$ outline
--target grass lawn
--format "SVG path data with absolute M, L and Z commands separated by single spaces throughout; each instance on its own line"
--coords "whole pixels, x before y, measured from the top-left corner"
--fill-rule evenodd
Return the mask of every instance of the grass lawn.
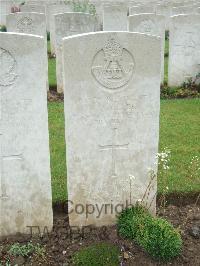
M 161 100 L 161 107 L 160 130 L 160 151 L 167 147 L 171 150 L 171 163 L 170 168 L 168 171 L 167 185 L 169 188 L 169 192 L 183 192 L 200 191 L 200 186 L 199 177 L 196 172 L 196 177 L 190 178 L 191 174 L 193 175 L 189 169 L 190 162 L 193 156 L 200 156 L 200 121 L 199 117 L 200 109 L 200 99 L 193 99 L 189 100 Z M 50 144 L 51 150 L 52 187 L 53 191 L 53 202 L 61 202 L 66 200 L 66 177 L 65 154 L 64 127 L 63 103 L 57 103 L 53 102 L 48 104 L 49 110 Z M 161 192 L 166 185 L 161 174 L 158 179 L 158 191 Z
M 49 86 L 50 88 L 55 87 L 56 87 L 57 84 L 56 79 L 56 62 L 54 58 L 52 58 L 48 60 L 48 68 L 49 82 Z

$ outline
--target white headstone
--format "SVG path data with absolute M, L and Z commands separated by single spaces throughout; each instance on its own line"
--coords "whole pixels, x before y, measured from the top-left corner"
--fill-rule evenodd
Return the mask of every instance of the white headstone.
M 116 212 L 122 210 L 120 203 L 125 208 L 128 203 L 133 203 L 142 198 L 150 181 L 149 167 L 156 172 L 155 158 L 158 150 L 159 126 L 160 82 L 161 56 L 161 43 L 160 38 L 138 33 L 122 32 L 98 32 L 64 39 L 64 82 L 66 129 L 68 181 L 69 215 L 70 225 L 84 226 L 91 224 L 98 226 L 111 224 L 115 223 Z M 156 179 L 154 180 L 150 194 L 146 202 L 152 212 L 155 212 Z M 91 214 L 86 213 L 87 206 L 90 212 L 95 211 Z M 107 214 L 105 208 L 108 203 Z M 101 215 L 97 211 L 101 209 Z
M 55 42 L 56 42 L 55 37 L 56 39 L 55 32 L 55 24 L 54 15 L 61 13 L 70 12 L 72 11 L 72 9 L 70 5 L 63 4 L 60 4 L 56 5 L 51 5 L 47 6 L 47 14 L 49 23 L 50 35 L 51 53 L 52 55 L 56 53 Z
M 167 4 L 161 4 L 156 6 L 156 14 L 159 15 L 163 15 L 165 18 L 165 29 L 168 30 L 169 30 L 169 27 L 171 14 L 172 10 L 171 12 L 172 7 L 171 9 L 171 4 L 169 3 L 165 3 Z
M 14 32 L 30 34 L 43 36 L 45 39 L 45 43 L 46 41 L 46 35 L 47 37 L 46 30 L 46 19 L 45 14 L 33 12 L 20 12 L 16 13 L 12 13 L 8 15 L 7 15 L 6 19 L 7 23 L 7 31 L 10 32 Z
M 46 18 L 45 14 L 38 13 L 32 12 L 17 12 L 19 13 L 15 13 L 7 15 L 6 19 L 7 23 L 7 31 L 9 32 L 13 32 L 30 34 L 42 36 L 44 37 L 45 44 L 46 50 L 47 52 L 47 41 L 46 22 Z M 48 79 L 48 57 L 46 52 L 46 62 L 47 82 L 47 90 L 49 90 Z
M 143 6 L 133 6 L 129 8 L 129 15 L 132 15 L 144 13 L 155 13 L 155 6 L 153 5 L 148 5 L 150 6 L 145 5 Z
M 168 78 L 168 82 L 170 86 L 179 86 L 189 78 L 195 78 L 198 73 L 200 73 L 200 15 L 196 15 L 183 15 L 175 16 L 171 17 L 171 22 L 169 44 L 169 55 Z
M 56 66 L 57 86 L 57 90 L 59 93 L 63 92 L 63 75 L 62 54 L 62 39 L 65 37 L 73 35 L 85 33 L 89 32 L 93 32 L 95 31 L 96 23 L 95 17 L 89 14 L 75 12 L 73 13 L 66 13 L 58 14 L 54 16 L 55 21 L 55 25 L 56 47 Z
M 127 19 L 128 7 L 126 3 L 107 3 L 109 4 L 104 4 L 103 9 L 103 30 L 106 31 L 127 31 Z
M 26 226 L 39 226 L 42 231 L 46 225 L 50 230 L 53 224 L 51 190 L 50 161 L 49 147 L 48 126 L 47 103 L 46 80 L 46 49 L 43 37 L 30 35 L 10 33 L 0 33 L 0 65 L 4 67 L 0 69 L 0 162 L 0 236 L 4 236 L 18 233 L 30 233 L 30 229 Z
M 193 6 L 179 6 L 181 7 L 176 7 L 172 8 L 172 16 L 182 14 L 191 14 L 195 13 L 196 8 Z
M 163 82 L 164 78 L 164 61 L 165 41 L 165 17 L 161 15 L 149 14 L 137 14 L 139 15 L 129 16 L 129 31 L 136 32 L 144 33 L 161 37 L 162 43 L 161 55 L 162 59 L 161 68 L 162 66 L 161 75 L 161 83 Z
M 11 2 L 10 2 L 6 0 L 0 0 L 0 25 L 6 25 L 6 15 L 10 13 L 11 11 Z
M 27 5 L 29 4 L 25 5 L 27 4 L 23 5 L 20 7 L 20 11 L 23 12 L 30 12 L 43 13 L 45 14 L 46 13 L 45 6 L 43 5 Z

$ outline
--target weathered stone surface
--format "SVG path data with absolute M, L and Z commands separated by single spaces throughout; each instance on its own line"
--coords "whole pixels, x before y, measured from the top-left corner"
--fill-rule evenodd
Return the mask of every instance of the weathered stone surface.
M 20 11 L 23 12 L 30 12 L 41 13 L 45 14 L 46 12 L 45 6 L 43 5 L 34 5 L 24 4 L 26 5 L 22 5 L 20 8 Z
M 144 13 L 155 13 L 155 5 L 151 4 L 153 5 L 136 6 L 133 6 L 129 8 L 129 15 L 132 15 Z
M 46 22 L 46 18 L 45 14 L 32 12 L 17 12 L 19 13 L 15 13 L 7 15 L 6 19 L 7 23 L 7 31 L 10 32 L 23 33 L 36 35 L 43 36 L 44 38 L 46 50 L 47 52 L 47 41 Z M 49 90 L 48 75 L 48 57 L 46 52 L 46 68 L 47 76 L 46 74 L 47 79 L 46 84 L 47 82 L 47 90 Z
M 127 19 L 128 7 L 126 3 L 107 3 L 109 4 L 104 4 L 103 9 L 103 30 L 106 31 L 127 31 Z
M 172 16 L 182 14 L 191 14 L 195 13 L 195 7 L 193 6 L 181 6 L 179 7 L 173 7 L 172 10 Z
M 51 186 L 48 126 L 46 80 L 46 49 L 43 37 L 30 35 L 10 33 L 0 33 L 0 65 L 3 66 L 0 70 L 0 176 L 0 236 L 19 233 L 28 233 L 31 231 L 26 226 L 40 226 L 42 231 L 45 225 L 51 230 L 53 221 L 52 212 Z
M 50 35 L 51 50 L 51 54 L 55 54 L 56 52 L 55 44 L 56 40 L 55 31 L 55 22 L 54 15 L 61 13 L 70 12 L 72 12 L 72 9 L 70 5 L 62 4 L 58 4 L 60 5 L 51 5 L 47 6 L 47 15 L 49 23 Z
M 94 32 L 96 27 L 96 22 L 95 17 L 89 14 L 81 13 L 76 12 L 76 13 L 70 12 L 72 13 L 66 13 L 58 14 L 54 16 L 55 22 L 56 47 L 56 65 L 57 87 L 57 91 L 59 92 L 63 92 L 63 80 L 62 49 L 62 39 L 65 37 L 78 34 L 90 32 Z
M 168 30 L 169 30 L 169 28 L 171 13 L 172 11 L 171 10 L 172 8 L 170 3 L 166 3 L 164 4 L 160 4 L 156 6 L 156 14 L 159 15 L 163 15 L 165 18 L 165 29 Z
M 121 211 L 122 207 L 126 207 L 126 203 L 134 203 L 142 198 L 151 179 L 149 169 L 156 170 L 155 158 L 158 150 L 159 126 L 160 82 L 161 58 L 161 38 L 138 33 L 123 32 L 99 32 L 84 35 L 65 38 L 63 46 L 65 108 L 67 153 L 68 185 L 69 213 L 70 224 L 81 226 L 93 224 L 98 226 L 115 223 L 115 213 Z M 145 201 L 151 211 L 155 212 L 156 179 L 153 180 L 150 192 L 146 193 Z M 87 206 L 91 214 L 86 212 Z M 101 209 L 101 215 L 97 212 Z
M 10 14 L 10 9 L 11 7 L 9 2 L 5 0 L 0 0 L 0 25 L 6 25 L 6 16 L 9 12 Z
M 46 42 L 46 19 L 45 15 L 41 13 L 31 12 L 17 12 L 19 13 L 14 13 L 7 15 L 7 19 L 6 17 L 7 23 L 6 22 L 7 27 L 7 31 L 10 32 L 14 32 L 30 34 L 43 36 L 45 39 Z
M 162 59 L 161 66 L 162 67 L 161 72 L 161 83 L 163 82 L 164 78 L 164 61 L 165 41 L 165 17 L 160 15 L 150 14 L 138 14 L 140 15 L 129 16 L 128 21 L 128 25 L 129 31 L 136 32 L 144 33 L 161 37 L 162 43 L 161 55 Z
M 195 78 L 198 73 L 200 73 L 200 33 L 199 35 L 200 29 L 200 15 L 196 15 L 192 14 L 193 15 L 185 15 L 173 16 L 171 19 L 170 35 L 169 42 L 169 55 L 168 78 L 168 82 L 170 86 L 179 86 L 189 78 Z

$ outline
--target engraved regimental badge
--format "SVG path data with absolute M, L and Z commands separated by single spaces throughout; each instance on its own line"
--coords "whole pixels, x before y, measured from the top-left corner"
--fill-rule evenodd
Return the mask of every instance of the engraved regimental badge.
M 130 52 L 122 47 L 117 41 L 114 37 L 110 37 L 101 50 L 97 52 L 94 58 L 92 66 L 92 74 L 98 83 L 108 89 L 113 90 L 121 88 L 129 82 L 133 74 L 134 68 L 135 66 L 134 59 Z
M 33 33 L 34 29 L 33 28 L 33 20 L 30 18 L 28 17 L 24 17 L 20 19 L 17 23 L 17 28 L 20 32 L 25 33 Z

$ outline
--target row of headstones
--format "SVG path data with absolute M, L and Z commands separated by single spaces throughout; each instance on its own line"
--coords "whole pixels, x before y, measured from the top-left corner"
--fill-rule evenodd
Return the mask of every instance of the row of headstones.
M 164 15 L 166 22 L 166 27 L 168 28 L 168 24 L 170 16 L 174 15 L 183 14 L 188 14 L 199 13 L 200 5 L 200 0 L 192 1 L 183 1 L 179 3 L 171 1 L 156 1 L 152 2 L 144 3 L 139 2 L 122 0 L 114 1 L 104 1 L 90 0 L 89 2 L 95 6 L 99 21 L 99 22 L 103 22 L 103 12 L 110 12 L 110 8 L 113 13 L 119 12 L 117 13 L 127 13 L 128 7 L 130 15 L 142 13 L 154 13 L 158 15 Z M 12 1 L 7 0 L 7 2 L 16 3 L 12 8 L 13 12 L 20 10 L 24 12 L 30 12 L 46 13 L 47 19 L 47 30 L 50 31 L 51 15 L 52 11 L 55 13 L 59 8 L 58 6 L 64 10 L 59 9 L 62 12 L 74 11 L 74 6 L 69 2 L 56 0 L 48 1 L 43 1 L 39 0 L 35 1 L 27 1 L 20 6 L 21 1 Z M 85 2 L 83 1 L 77 0 L 77 3 Z M 5 2 L 5 0 L 0 0 L 0 2 Z M 11 3 L 9 7 L 11 10 Z M 1 21 L 0 24 L 4 24 Z M 68 9 L 67 11 L 64 9 Z
M 142 198 L 146 191 L 145 204 L 155 214 L 156 178 L 152 179 L 157 170 L 156 155 L 158 150 L 161 59 L 162 41 L 157 37 L 138 33 L 122 32 L 98 32 L 68 37 L 63 40 L 64 85 L 67 153 L 67 175 L 70 225 L 74 226 L 101 225 L 115 224 L 115 215 L 130 204 L 134 204 Z M 46 40 L 40 36 L 16 33 L 0 33 L 0 147 L 0 236 L 5 236 L 19 232 L 26 233 L 30 232 L 30 228 L 42 231 L 45 228 L 51 230 L 53 222 L 49 144 L 46 81 L 47 77 L 46 66 Z
M 181 86 L 189 78 L 194 78 L 200 71 L 200 57 L 199 53 L 200 39 L 200 14 L 198 15 L 180 15 L 171 17 L 169 42 L 170 41 L 168 73 L 168 82 L 169 86 Z M 63 92 L 63 77 L 62 70 L 63 66 L 62 61 L 62 39 L 65 37 L 78 34 L 96 31 L 96 20 L 93 15 L 82 13 L 60 13 L 54 16 L 52 12 L 51 27 L 51 43 L 52 53 L 56 55 L 56 65 L 57 87 L 58 93 Z M 134 15 L 128 17 L 128 30 L 134 32 L 139 32 L 153 35 L 160 36 L 162 40 L 162 49 L 161 53 L 162 61 L 161 84 L 164 79 L 164 62 L 165 40 L 165 20 L 164 16 L 150 13 Z M 19 12 L 20 13 L 11 14 L 7 16 L 7 30 L 10 32 L 15 32 L 28 33 L 37 35 L 46 36 L 46 19 L 44 14 Z M 114 30 L 112 25 L 115 25 L 115 30 L 119 28 L 122 25 L 121 20 L 115 18 L 114 14 L 109 14 L 113 18 L 106 22 L 107 30 Z M 47 89 L 48 87 L 48 80 L 47 82 Z
M 98 16 L 98 22 L 100 23 L 104 21 L 104 30 L 111 30 L 127 30 L 127 14 L 132 15 L 144 13 L 152 13 L 165 16 L 165 26 L 167 30 L 169 27 L 169 20 L 170 16 L 182 14 L 200 14 L 200 1 L 198 0 L 192 3 L 188 3 L 189 5 L 182 3 L 183 6 L 174 6 L 170 3 L 163 5 L 158 5 L 151 3 L 145 5 L 141 5 L 131 6 L 131 2 L 121 2 L 111 3 L 104 1 L 104 4 L 95 2 L 96 11 Z M 52 4 L 52 2 L 44 4 L 45 3 L 39 5 L 38 1 L 29 2 L 28 3 L 20 6 L 20 10 L 23 12 L 30 12 L 45 13 L 47 18 L 47 30 L 50 31 L 53 26 L 51 23 L 53 19 L 52 15 L 66 12 L 71 12 L 75 11 L 72 4 L 68 3 L 68 4 L 61 3 L 57 4 Z M 122 21 L 113 21 L 113 16 L 116 20 L 118 19 Z M 100 25 L 97 25 L 98 30 L 99 29 Z M 110 18 L 110 23 L 108 22 Z

